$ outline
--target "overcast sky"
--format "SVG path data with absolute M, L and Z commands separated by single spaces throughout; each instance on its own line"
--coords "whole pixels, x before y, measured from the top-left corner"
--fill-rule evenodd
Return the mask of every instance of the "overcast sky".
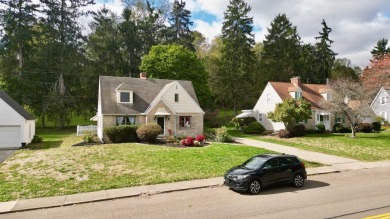
M 314 38 L 322 28 L 321 22 L 324 18 L 327 24 L 333 30 L 330 34 L 330 39 L 334 41 L 331 48 L 338 53 L 337 58 L 347 58 L 351 60 L 353 65 L 366 66 L 371 58 L 371 51 L 379 39 L 384 38 L 390 39 L 390 0 L 277 0 L 246 0 L 252 9 L 249 15 L 253 17 L 254 21 L 255 38 L 256 42 L 262 42 L 270 26 L 271 21 L 280 13 L 285 13 L 293 25 L 297 26 L 298 32 L 304 43 L 315 43 Z M 191 11 L 194 24 L 193 29 L 201 32 L 210 40 L 221 33 L 221 29 L 223 20 L 223 14 L 226 9 L 229 2 L 228 0 L 182 0 L 186 2 L 186 8 Z M 101 7 L 105 3 L 110 8 L 120 14 L 122 7 L 121 0 L 97 0 L 97 4 L 92 7 L 97 8 Z

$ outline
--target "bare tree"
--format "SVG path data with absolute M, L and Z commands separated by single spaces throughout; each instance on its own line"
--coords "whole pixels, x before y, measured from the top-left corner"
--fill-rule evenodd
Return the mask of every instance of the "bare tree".
M 326 109 L 333 113 L 339 113 L 345 116 L 345 117 L 350 124 L 352 132 L 351 137 L 355 138 L 357 129 L 359 124 L 363 122 L 364 119 L 374 114 L 369 105 L 372 100 L 372 92 L 365 89 L 360 82 L 357 82 L 351 79 L 340 78 L 336 80 L 330 82 L 330 92 L 329 90 L 330 98 L 326 101 L 325 101 L 320 105 Z

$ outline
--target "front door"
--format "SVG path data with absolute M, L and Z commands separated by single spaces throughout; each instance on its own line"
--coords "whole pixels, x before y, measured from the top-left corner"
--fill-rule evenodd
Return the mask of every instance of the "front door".
M 330 116 L 328 115 L 320 115 L 320 123 L 323 124 L 324 124 L 325 128 L 325 130 L 331 130 L 330 127 Z
M 162 132 L 159 134 L 165 135 L 165 118 L 163 117 L 157 117 L 157 124 L 162 128 Z

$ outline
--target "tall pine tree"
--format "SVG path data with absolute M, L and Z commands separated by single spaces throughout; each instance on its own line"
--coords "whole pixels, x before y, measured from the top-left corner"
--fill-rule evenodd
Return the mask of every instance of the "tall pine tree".
M 190 28 L 193 24 L 190 19 L 191 19 L 191 12 L 184 7 L 186 3 L 181 0 L 175 0 L 173 6 L 172 10 L 168 18 L 170 25 L 168 29 L 168 34 L 169 34 L 168 38 L 170 43 L 173 43 L 185 46 L 192 51 L 196 51 L 193 45 L 194 37 Z
M 227 10 L 224 13 L 224 18 L 222 30 L 222 36 L 223 47 L 221 53 L 221 61 L 218 70 L 211 77 L 211 83 L 214 94 L 221 103 L 233 108 L 236 114 L 238 109 L 242 107 L 248 107 L 253 105 L 257 95 L 253 92 L 255 85 L 253 80 L 254 64 L 255 56 L 252 49 L 254 45 L 253 24 L 253 18 L 248 16 L 251 9 L 243 0 L 230 0 Z
M 327 25 L 324 19 L 321 23 L 323 25 L 322 32 L 319 32 L 320 36 L 314 38 L 320 41 L 316 43 L 316 53 L 317 67 L 317 71 L 315 77 L 312 79 L 314 83 L 325 83 L 326 79 L 330 77 L 330 73 L 335 59 L 336 53 L 331 49 L 331 45 L 333 41 L 329 39 L 329 35 L 332 30 L 331 28 L 327 26 Z
M 263 76 L 266 79 L 265 82 L 270 81 L 277 81 L 288 82 L 292 76 L 300 76 L 301 71 L 300 66 L 300 37 L 298 34 L 296 26 L 293 26 L 285 14 L 278 14 L 271 23 L 271 27 L 267 29 L 269 33 L 265 37 L 263 49 L 261 55 L 260 65 Z

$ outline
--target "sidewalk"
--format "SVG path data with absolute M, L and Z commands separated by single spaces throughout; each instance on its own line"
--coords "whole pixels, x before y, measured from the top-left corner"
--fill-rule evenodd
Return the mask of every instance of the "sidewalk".
M 32 199 L 11 201 L 9 202 L 0 202 L 0 215 L 14 212 L 57 207 L 93 202 L 103 201 L 121 198 L 137 197 L 142 196 L 149 196 L 155 194 L 204 188 L 219 186 L 223 186 L 223 176 L 214 178 L 199 180 L 185 181 L 173 183 L 124 188 L 69 195 Z M 352 170 L 365 169 L 381 167 L 390 167 L 390 161 L 370 162 L 363 162 L 351 159 L 328 155 L 315 152 L 310 152 L 285 146 L 253 140 L 240 138 L 235 141 L 245 144 L 257 147 L 260 147 L 282 153 L 293 154 L 304 160 L 330 165 L 316 168 L 308 168 L 306 169 L 309 176 L 323 174 Z

